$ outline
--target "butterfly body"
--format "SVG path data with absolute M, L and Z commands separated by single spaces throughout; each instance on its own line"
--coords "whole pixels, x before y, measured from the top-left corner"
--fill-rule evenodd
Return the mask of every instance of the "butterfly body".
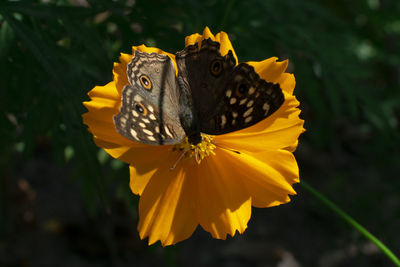
M 230 50 L 225 56 L 220 55 L 219 48 L 220 44 L 209 39 L 204 39 L 201 44 L 197 43 L 190 45 L 176 54 L 177 75 L 171 59 L 166 55 L 136 51 L 127 68 L 127 72 L 129 83 L 123 88 L 120 112 L 114 116 L 114 122 L 118 132 L 129 139 L 147 144 L 158 145 L 176 144 L 182 142 L 187 136 L 189 143 L 196 145 L 202 141 L 201 133 L 216 135 L 232 132 L 251 126 L 272 114 L 282 105 L 284 98 L 282 91 L 278 84 L 274 84 L 261 79 L 252 66 L 245 63 L 236 64 L 236 60 Z
M 178 76 L 178 84 L 182 92 L 179 99 L 180 107 L 180 120 L 183 130 L 184 128 L 185 133 L 188 138 L 189 143 L 194 144 L 194 145 L 201 142 L 201 135 L 199 121 L 197 116 L 197 112 L 194 107 L 192 98 L 187 90 L 187 86 L 181 76 Z

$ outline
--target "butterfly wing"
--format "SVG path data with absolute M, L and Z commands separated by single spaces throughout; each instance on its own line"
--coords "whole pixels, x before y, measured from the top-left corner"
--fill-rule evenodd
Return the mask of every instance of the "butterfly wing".
M 129 139 L 140 142 L 153 145 L 174 144 L 181 142 L 184 138 L 185 134 L 180 124 L 178 97 L 179 92 L 175 74 L 175 70 L 170 58 L 166 55 L 141 52 L 136 50 L 134 56 L 128 65 L 127 70 L 129 84 L 125 86 L 122 92 L 120 112 L 114 116 L 114 121 L 117 131 L 122 135 Z
M 224 94 L 214 109 L 214 113 L 210 116 L 201 121 L 201 128 L 204 133 L 217 135 L 235 131 L 249 127 L 266 118 L 276 111 L 280 107 L 284 101 L 284 96 L 279 84 L 270 83 L 260 78 L 252 66 L 245 63 L 240 63 L 233 71 L 224 88 Z
M 204 39 L 199 48 L 199 42 L 188 46 L 184 49 L 176 54 L 176 60 L 178 68 L 178 75 L 184 82 L 187 86 L 192 99 L 192 101 L 195 112 L 200 120 L 204 118 L 209 117 L 224 94 L 223 88 L 225 87 L 227 81 L 234 69 L 236 62 L 231 51 L 226 55 L 223 58 L 219 52 L 220 44 L 209 39 Z
M 252 66 L 242 63 L 235 67 L 236 62 L 230 50 L 223 58 L 219 51 L 220 44 L 209 39 L 204 39 L 199 49 L 198 43 L 188 46 L 182 51 L 177 54 L 176 58 L 179 72 L 178 76 L 186 77 L 188 86 L 191 92 L 194 109 L 198 116 L 200 132 L 217 135 L 239 130 L 251 126 L 269 116 L 274 112 L 282 105 L 284 98 L 282 91 L 278 84 L 274 84 L 261 79 Z

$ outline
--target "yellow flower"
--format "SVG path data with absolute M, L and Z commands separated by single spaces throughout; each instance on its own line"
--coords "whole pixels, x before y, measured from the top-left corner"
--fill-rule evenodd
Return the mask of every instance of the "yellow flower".
M 174 244 L 190 237 L 199 224 L 215 238 L 225 239 L 227 234 L 234 236 L 236 232 L 244 233 L 251 215 L 251 207 L 267 207 L 276 206 L 290 201 L 289 195 L 297 194 L 291 186 L 299 181 L 298 166 L 292 153 L 297 146 L 299 136 L 303 131 L 303 120 L 299 119 L 300 110 L 296 107 L 300 104 L 293 95 L 296 80 L 292 74 L 285 73 L 289 61 L 277 62 L 277 58 L 270 58 L 260 62 L 248 62 L 265 81 L 279 84 L 283 92 L 285 99 L 281 107 L 269 117 L 250 127 L 238 131 L 216 136 L 203 135 L 203 141 L 195 146 L 184 142 L 179 145 L 168 145 L 156 146 L 143 144 L 129 140 L 118 133 L 112 117 L 120 111 L 122 89 L 128 84 L 127 67 L 133 56 L 129 54 L 121 54 L 119 63 L 114 64 L 114 80 L 104 86 L 97 86 L 88 93 L 92 101 L 83 103 L 89 111 L 83 115 L 83 120 L 93 135 L 95 143 L 106 150 L 111 156 L 130 164 L 130 186 L 133 193 L 140 195 L 138 230 L 142 239 L 148 237 L 148 243 L 152 244 L 160 240 L 163 246 Z M 237 58 L 227 34 L 223 31 L 214 36 L 206 26 L 202 35 L 194 34 L 187 37 L 185 41 L 186 47 L 207 38 L 220 43 L 220 52 L 223 57 L 231 50 L 237 62 Z M 175 56 L 159 49 L 142 45 L 132 47 L 132 55 L 135 50 L 168 55 L 172 60 L 176 68 Z M 183 154 L 187 149 L 189 153 Z

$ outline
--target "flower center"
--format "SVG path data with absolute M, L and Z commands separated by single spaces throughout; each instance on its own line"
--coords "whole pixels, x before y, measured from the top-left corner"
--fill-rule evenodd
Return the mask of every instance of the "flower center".
M 195 145 L 189 143 L 187 138 L 186 136 L 185 141 L 173 146 L 172 150 L 175 151 L 180 151 L 183 153 L 182 154 L 174 165 L 172 169 L 173 169 L 183 156 L 187 157 L 188 158 L 194 158 L 199 165 L 201 161 L 201 160 L 210 155 L 215 155 L 215 154 L 214 150 L 216 146 L 215 145 L 212 141 L 212 137 L 208 135 L 202 134 L 201 133 L 202 138 L 201 142 Z

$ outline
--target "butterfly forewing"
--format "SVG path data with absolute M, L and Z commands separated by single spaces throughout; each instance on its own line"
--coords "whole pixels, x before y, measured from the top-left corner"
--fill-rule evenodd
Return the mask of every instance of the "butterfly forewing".
M 204 39 L 201 44 L 199 49 L 199 43 L 187 46 L 185 49 L 177 53 L 176 58 L 178 69 L 178 75 L 184 79 L 187 83 L 195 111 L 199 120 L 209 117 L 214 110 L 216 105 L 221 101 L 224 93 L 224 88 L 228 80 L 230 75 L 234 69 L 236 62 L 231 51 L 226 55 L 222 57 L 219 51 L 220 44 L 209 39 Z
M 180 124 L 179 116 L 178 91 L 174 67 L 168 56 L 151 53 L 147 53 L 135 51 L 134 57 L 128 65 L 127 71 L 128 79 L 130 83 L 124 87 L 121 98 L 122 104 L 119 113 L 114 116 L 114 121 L 117 131 L 122 135 L 132 140 L 144 143 L 157 145 L 164 144 L 175 144 L 180 142 L 184 139 L 185 135 L 184 131 Z

